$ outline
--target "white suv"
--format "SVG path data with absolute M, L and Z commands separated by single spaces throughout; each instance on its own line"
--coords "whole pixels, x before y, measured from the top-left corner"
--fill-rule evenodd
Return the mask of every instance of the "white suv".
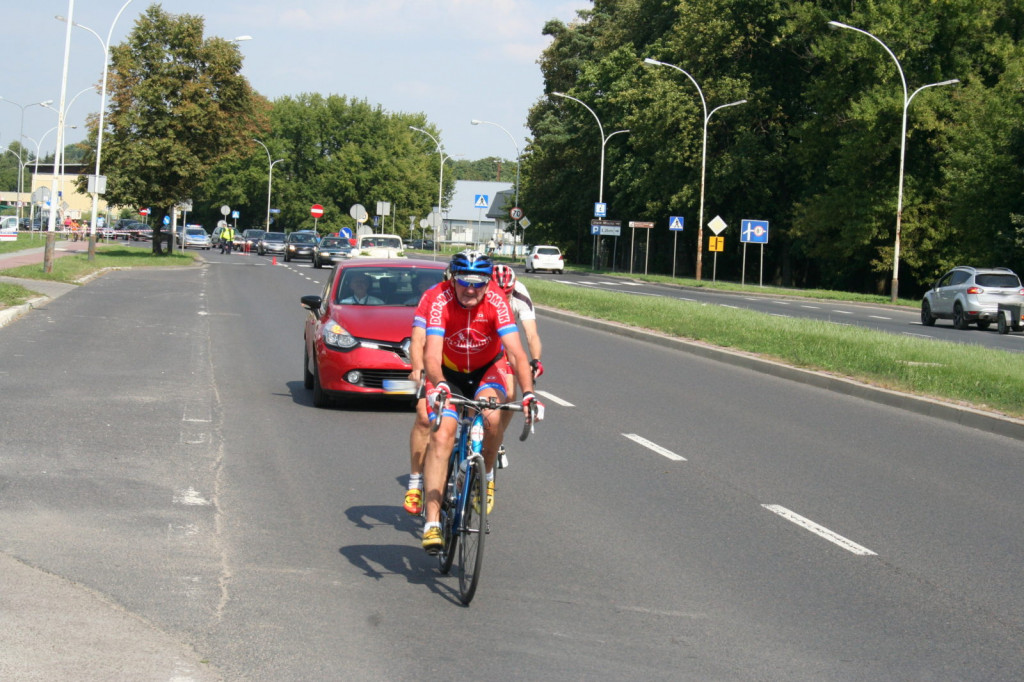
M 526 260 L 526 271 L 549 270 L 560 274 L 564 272 L 564 260 L 559 248 L 551 245 L 540 245 L 533 246 Z
M 938 318 L 951 319 L 955 329 L 966 329 L 970 323 L 976 323 L 979 329 L 984 330 L 999 318 L 999 303 L 1024 303 L 1024 290 L 1017 275 L 1009 268 L 979 268 L 958 266 L 946 273 L 925 293 L 921 306 L 921 321 L 924 326 L 933 326 Z

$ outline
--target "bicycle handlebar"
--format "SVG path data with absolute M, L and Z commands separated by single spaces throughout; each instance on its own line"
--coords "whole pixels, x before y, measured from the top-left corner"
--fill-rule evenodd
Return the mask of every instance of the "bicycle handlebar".
M 489 410 L 524 411 L 522 404 L 517 402 L 500 403 L 494 396 L 484 399 L 472 399 L 451 393 L 445 402 L 458 406 L 467 406 L 478 411 Z M 533 431 L 537 409 L 536 403 L 530 406 L 530 415 L 525 419 L 524 428 L 518 440 L 525 441 Z M 443 416 L 443 405 L 434 404 L 435 416 L 430 428 L 434 432 L 438 431 Z

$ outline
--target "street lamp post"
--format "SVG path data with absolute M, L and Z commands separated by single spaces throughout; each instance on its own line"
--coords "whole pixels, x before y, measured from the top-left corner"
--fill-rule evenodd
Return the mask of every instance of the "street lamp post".
M 88 259 L 91 261 L 95 259 L 95 250 L 98 208 L 98 195 L 105 187 L 100 188 L 100 168 L 104 127 L 105 105 L 108 75 L 110 43 L 113 31 L 118 20 L 132 0 L 126 0 L 113 19 L 105 41 L 92 29 L 72 21 L 73 25 L 88 31 L 94 35 L 100 42 L 103 52 L 104 61 L 101 86 L 101 98 L 97 134 L 94 175 L 91 194 L 92 198 L 91 207 L 91 221 Z
M 25 135 L 25 139 L 31 140 L 36 145 L 36 151 L 34 159 L 33 177 L 38 177 L 38 167 L 41 144 L 48 134 L 56 130 L 58 126 L 54 126 L 41 135 L 40 139 L 37 141 L 30 136 Z M 31 196 L 34 192 L 30 193 L 30 226 L 34 221 L 34 210 L 35 202 Z M 77 125 L 66 126 L 73 129 L 77 128 Z
M 36 106 L 47 107 L 54 100 L 48 100 L 22 105 L 0 96 L 0 100 L 21 108 L 19 136 L 18 143 L 20 148 L 22 145 L 22 141 L 25 137 L 23 132 L 24 124 L 24 117 L 25 109 L 31 106 Z M 19 172 L 17 186 L 18 197 L 17 206 L 17 210 L 18 224 L 20 228 L 22 214 L 21 197 L 23 190 L 24 165 L 21 161 L 19 156 Z
M 558 97 L 568 99 L 576 102 L 588 110 L 595 119 L 598 125 L 601 138 L 600 169 L 599 182 L 599 203 L 603 203 L 603 186 L 605 151 L 608 140 L 615 135 L 622 133 L 629 133 L 630 129 L 618 130 L 613 132 L 605 136 L 603 126 L 599 118 L 592 108 L 582 101 L 576 98 L 561 92 L 552 92 L 551 94 Z M 595 245 L 593 256 L 593 269 L 597 270 L 597 249 Z M 596 234 L 594 238 L 596 244 L 598 238 Z
M 697 241 L 696 278 L 698 282 L 702 280 L 702 264 L 704 213 L 708 123 L 712 115 L 717 111 L 721 109 L 746 103 L 745 99 L 721 105 L 709 111 L 702 89 L 693 76 L 678 66 L 649 58 L 645 58 L 644 62 L 653 65 L 670 67 L 684 74 L 693 83 L 697 90 L 701 100 L 703 113 L 702 153 L 700 195 Z M 671 276 L 675 277 L 675 258 L 673 258 L 673 272 Z
M 423 129 L 410 125 L 409 129 L 422 133 L 431 139 L 437 147 L 439 155 L 439 165 L 440 169 L 439 176 L 439 186 L 437 214 L 437 223 L 435 227 L 434 251 L 436 256 L 437 245 L 439 241 L 439 236 L 438 231 L 440 227 L 442 207 L 443 183 L 443 172 L 445 157 L 442 146 L 438 140 L 431 134 Z
M 272 157 L 268 147 L 261 141 L 253 137 L 253 140 L 262 146 L 266 151 L 268 159 L 268 183 L 266 219 L 266 231 L 270 232 L 270 216 L 271 204 L 272 176 L 273 166 L 280 162 L 285 161 L 285 159 L 283 158 L 271 161 Z
M 908 89 L 905 76 L 899 61 L 893 52 L 884 42 L 874 35 L 862 29 L 854 27 L 838 21 L 828 21 L 830 28 L 837 29 L 848 29 L 870 37 L 880 45 L 893 60 L 896 65 L 901 81 L 903 96 L 903 104 L 897 206 L 894 248 L 891 287 L 891 302 L 896 303 L 898 299 L 898 276 L 901 242 L 901 233 L 905 156 L 909 105 L 913 98 L 921 91 L 928 88 L 960 83 L 959 79 L 951 79 L 922 86 L 908 96 Z
M 494 126 L 502 130 L 509 138 L 512 142 L 516 150 L 517 165 L 515 187 L 515 208 L 519 207 L 520 170 L 521 154 L 520 149 L 513 136 L 509 131 L 502 126 L 496 123 L 488 121 L 474 119 L 470 121 L 472 125 L 486 124 Z M 518 234 L 519 218 L 515 218 L 516 229 L 514 234 L 513 247 L 513 258 L 515 258 L 515 235 Z

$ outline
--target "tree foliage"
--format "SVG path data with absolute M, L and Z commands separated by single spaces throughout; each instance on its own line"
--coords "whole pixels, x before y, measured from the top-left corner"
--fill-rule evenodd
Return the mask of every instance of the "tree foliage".
M 730 226 L 717 268 L 738 279 L 743 251 L 738 236 L 742 218 L 769 219 L 771 241 L 764 251 L 767 279 L 786 284 L 883 291 L 892 269 L 904 94 L 896 64 L 877 42 L 852 30 L 828 30 L 831 19 L 871 32 L 893 50 L 905 73 L 909 95 L 921 86 L 955 78 L 960 85 L 927 88 L 915 95 L 908 108 L 901 243 L 901 294 L 929 281 L 953 262 L 1020 265 L 1024 126 L 1019 115 L 1024 96 L 1024 5 L 1004 0 L 879 0 L 869 3 L 793 0 L 705 0 L 699 3 L 658 0 L 598 0 L 572 24 L 550 21 L 543 30 L 554 39 L 540 60 L 547 95 L 560 90 L 588 104 L 609 132 L 630 129 L 605 144 L 605 183 L 599 188 L 601 140 L 593 115 L 573 101 L 548 95 L 532 108 L 528 121 L 533 137 L 524 159 L 523 203 L 534 224 L 534 237 L 563 245 L 577 260 L 590 263 L 594 241 L 588 237 L 592 206 L 602 190 L 611 218 L 655 221 L 649 264 L 655 271 L 668 272 L 678 259 L 680 274 L 693 274 L 704 143 L 702 129 L 707 121 L 704 222 L 720 214 Z M 684 215 L 687 228 L 680 237 L 666 230 L 669 215 Z M 610 257 L 618 267 L 628 267 L 628 246 L 620 243 Z M 643 64 L 647 56 L 689 72 L 701 90 L 676 69 Z M 715 111 L 717 106 L 743 99 L 748 103 Z
M 162 216 L 179 203 L 190 199 L 216 163 L 248 145 L 248 140 L 266 127 L 265 107 L 240 72 L 242 61 L 237 45 L 223 39 L 204 37 L 204 21 L 201 16 L 168 14 L 156 3 L 142 13 L 124 43 L 112 47 L 108 84 L 109 107 L 106 113 L 100 172 L 107 176 L 106 200 L 109 204 L 152 208 L 155 217 L 154 250 L 160 252 L 159 232 Z M 89 145 L 95 150 L 95 121 Z M 94 163 L 95 155 L 89 154 L 85 163 Z M 84 190 L 85 177 L 80 179 L 79 187 Z
M 260 140 L 270 152 L 250 138 L 241 144 L 237 154 L 221 162 L 200 189 L 196 218 L 213 222 L 220 217 L 215 209 L 225 203 L 241 213 L 240 227 L 263 227 L 266 218 L 268 185 L 271 192 L 271 208 L 281 211 L 273 215 L 273 230 L 313 229 L 314 222 L 309 209 L 314 204 L 323 205 L 324 215 L 315 224 L 322 233 L 357 225 L 349 210 L 358 203 L 373 217 L 379 202 L 390 202 L 390 215 L 386 220 L 386 228 L 401 232 L 409 227 L 409 216 L 424 217 L 437 202 L 439 156 L 432 141 L 409 126 L 426 129 L 439 139 L 422 114 L 390 113 L 363 100 L 353 100 L 336 95 L 305 94 L 283 97 L 273 102 L 268 130 Z M 456 180 L 450 172 L 444 175 L 445 197 L 451 197 Z M 272 183 L 268 182 L 270 162 L 283 159 L 274 165 Z

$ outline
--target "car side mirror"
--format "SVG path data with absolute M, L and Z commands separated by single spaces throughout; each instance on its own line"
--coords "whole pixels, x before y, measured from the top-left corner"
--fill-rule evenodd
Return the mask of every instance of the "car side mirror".
M 322 297 L 318 295 L 306 295 L 301 297 L 301 303 L 303 307 L 314 313 L 319 310 L 322 304 Z

